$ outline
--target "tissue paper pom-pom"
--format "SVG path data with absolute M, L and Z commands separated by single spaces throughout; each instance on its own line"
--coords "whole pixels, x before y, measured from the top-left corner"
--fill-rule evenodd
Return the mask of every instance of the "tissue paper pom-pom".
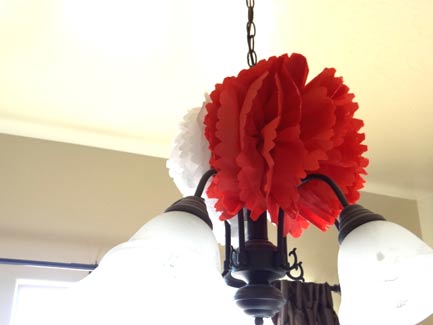
M 202 108 L 194 108 L 189 110 L 184 117 L 180 125 L 180 129 L 178 134 L 174 140 L 170 156 L 166 163 L 169 173 L 177 187 L 183 196 L 193 195 L 202 176 L 211 168 L 209 164 L 210 152 L 208 148 L 208 143 L 204 135 L 204 117 L 206 113 L 204 106 L 210 100 L 207 96 Z M 219 213 L 214 209 L 215 200 L 203 195 L 207 208 L 209 216 L 213 224 L 213 231 L 217 241 L 221 244 L 225 244 L 225 233 L 224 224 L 219 221 Z
M 313 171 L 315 173 L 324 174 L 328 176 L 336 182 L 345 194 L 349 202 L 353 203 L 359 199 L 359 190 L 363 187 L 364 181 L 360 175 L 366 173 L 365 168 L 368 164 L 368 160 L 361 155 L 367 150 L 366 146 L 361 144 L 365 137 L 364 134 L 357 133 L 363 125 L 363 121 L 353 118 L 353 115 L 358 108 L 357 104 L 353 102 L 354 95 L 349 93 L 349 88 L 343 84 L 342 78 L 335 78 L 335 69 L 325 69 L 307 85 L 306 89 L 325 88 L 328 96 L 332 99 L 335 107 L 335 124 L 333 127 L 334 133 L 331 139 L 333 144 L 331 149 L 327 151 L 327 159 L 319 161 L 319 167 Z M 320 222 L 316 222 L 318 217 L 327 219 L 328 224 L 333 223 L 341 208 L 339 203 L 334 194 L 325 183 L 313 181 L 299 188 L 300 197 L 300 210 L 303 215 L 309 215 L 309 221 L 323 230 L 327 230 Z M 324 208 L 323 202 L 329 202 Z
M 279 208 L 285 211 L 284 231 L 296 237 L 311 223 L 325 231 L 334 221 L 341 207 L 326 185 L 314 182 L 298 187 L 308 173 L 322 173 L 335 180 L 351 202 L 356 200 L 363 181 L 360 175 L 364 173 L 368 161 L 361 155 L 367 148 L 361 144 L 364 137 L 358 132 L 363 122 L 352 118 L 357 106 L 341 78 L 334 77 L 335 69 L 326 69 L 310 82 L 306 83 L 308 68 L 306 60 L 301 54 L 291 54 L 260 61 L 255 67 L 241 71 L 237 77 L 226 78 L 211 94 L 211 102 L 206 105 L 205 132 L 211 153 L 209 165 L 217 171 L 207 191 L 208 196 L 217 200 L 215 205 L 223 220 L 233 217 L 243 206 L 251 211 L 250 217 L 255 220 L 265 211 L 269 211 L 272 221 L 277 224 Z
M 166 165 L 169 170 L 169 174 L 173 179 L 180 192 L 185 196 L 193 195 L 202 176 L 210 169 L 209 162 L 210 154 L 207 141 L 204 135 L 204 117 L 205 113 L 204 105 L 208 102 L 205 102 L 202 108 L 194 108 L 187 112 L 180 126 L 180 131 L 174 141 L 171 153 Z

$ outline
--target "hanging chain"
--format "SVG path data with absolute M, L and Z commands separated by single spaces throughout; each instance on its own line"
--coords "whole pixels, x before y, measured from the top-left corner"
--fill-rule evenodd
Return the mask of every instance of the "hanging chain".
M 248 52 L 247 57 L 247 62 L 250 68 L 251 67 L 257 64 L 257 55 L 254 49 L 255 41 L 256 29 L 253 19 L 254 21 L 254 10 L 255 0 L 246 0 L 246 4 L 248 9 L 248 21 L 246 25 L 247 33 Z

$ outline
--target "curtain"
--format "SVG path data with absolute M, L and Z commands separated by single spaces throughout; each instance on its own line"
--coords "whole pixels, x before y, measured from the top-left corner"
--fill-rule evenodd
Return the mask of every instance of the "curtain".
M 339 286 L 331 286 L 326 283 L 307 283 L 303 282 L 282 280 L 275 283 L 275 286 L 280 289 L 286 301 L 280 312 L 271 319 L 275 325 L 339 325 L 339 320 L 333 308 L 333 303 L 331 291 L 338 291 Z

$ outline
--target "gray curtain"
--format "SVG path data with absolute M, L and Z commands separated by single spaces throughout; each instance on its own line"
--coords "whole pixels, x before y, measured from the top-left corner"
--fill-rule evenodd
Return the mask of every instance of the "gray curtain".
M 331 286 L 326 283 L 307 283 L 303 282 L 282 280 L 275 283 L 276 287 L 280 288 L 286 301 L 280 312 L 272 318 L 274 325 L 339 325 L 339 320 L 333 308 L 333 303 L 331 291 L 338 291 L 338 286 Z

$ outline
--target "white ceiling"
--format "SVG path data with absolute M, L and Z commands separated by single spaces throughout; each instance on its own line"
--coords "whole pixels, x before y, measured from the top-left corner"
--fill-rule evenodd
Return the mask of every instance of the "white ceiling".
M 142 0 L 2 0 L 0 6 L 0 133 L 12 134 L 73 143 L 167 158 L 172 138 L 176 135 L 178 122 L 189 108 L 201 105 L 204 93 L 212 91 L 214 84 L 246 67 L 245 25 L 247 13 L 244 0 L 220 0 L 150 1 Z M 413 198 L 418 198 L 433 192 L 433 19 L 433 0 L 406 1 L 402 0 L 359 1 L 329 0 L 284 0 L 263 1 L 257 0 L 255 21 L 257 25 L 256 47 L 259 58 L 294 52 L 303 53 L 308 59 L 312 76 L 329 66 L 335 66 L 355 94 L 360 106 L 358 117 L 364 119 L 370 161 L 367 191 Z

